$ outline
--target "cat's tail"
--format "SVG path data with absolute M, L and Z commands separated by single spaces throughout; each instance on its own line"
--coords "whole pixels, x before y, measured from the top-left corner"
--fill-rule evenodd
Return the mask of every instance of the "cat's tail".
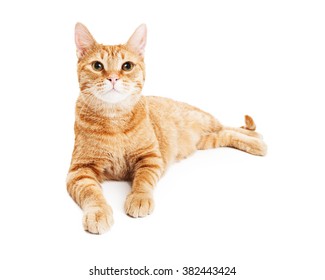
M 242 126 L 241 128 L 249 130 L 254 131 L 256 130 L 256 126 L 254 121 L 253 118 L 248 115 L 245 115 L 245 126 Z
M 256 125 L 253 119 L 253 118 L 248 115 L 245 115 L 245 125 L 237 128 L 238 127 L 229 127 L 225 126 L 224 125 L 223 130 L 229 130 L 238 132 L 246 135 L 249 136 L 258 138 L 263 139 L 262 135 L 256 132 Z

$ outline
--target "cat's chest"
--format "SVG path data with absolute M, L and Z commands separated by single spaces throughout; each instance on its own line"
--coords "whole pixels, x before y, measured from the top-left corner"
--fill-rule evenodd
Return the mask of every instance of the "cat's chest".
M 103 168 L 105 177 L 108 179 L 117 180 L 122 180 L 126 178 L 129 170 L 126 157 L 127 143 L 121 139 L 117 140 L 113 139 L 106 139 L 101 143 L 102 145 L 104 160 L 102 168 Z
M 105 153 L 106 158 L 104 166 L 103 166 L 106 179 L 117 180 L 128 180 L 133 171 L 133 167 L 134 163 L 130 160 L 129 155 L 133 153 L 135 145 L 135 141 L 129 137 L 124 136 L 120 137 L 110 137 L 105 140 L 103 146 Z

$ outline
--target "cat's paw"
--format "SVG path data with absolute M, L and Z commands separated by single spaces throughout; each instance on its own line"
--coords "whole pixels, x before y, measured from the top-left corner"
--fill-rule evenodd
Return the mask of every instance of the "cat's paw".
M 125 211 L 129 216 L 137 218 L 140 217 L 144 217 L 152 213 L 152 212 L 154 208 L 154 203 L 153 198 L 151 193 L 141 193 L 133 192 L 135 193 L 130 193 L 127 198 L 125 204 Z
M 83 219 L 83 226 L 85 230 L 91 233 L 96 234 L 102 234 L 108 231 L 109 229 L 113 224 L 113 216 L 111 207 L 107 205 L 108 206 L 102 207 L 90 207 L 86 209 L 85 208 Z

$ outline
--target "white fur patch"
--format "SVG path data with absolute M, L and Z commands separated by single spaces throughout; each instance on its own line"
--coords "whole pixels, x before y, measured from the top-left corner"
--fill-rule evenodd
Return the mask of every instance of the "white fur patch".
M 114 87 L 113 87 L 112 83 L 106 80 L 104 83 L 104 85 L 94 92 L 97 98 L 107 103 L 113 104 L 120 103 L 131 95 L 131 93 L 126 92 L 121 83 L 117 82 Z
M 104 101 L 108 103 L 110 103 L 115 104 L 120 102 L 124 100 L 130 96 L 132 94 L 126 93 L 121 93 L 115 90 L 112 90 L 108 92 L 97 97 Z

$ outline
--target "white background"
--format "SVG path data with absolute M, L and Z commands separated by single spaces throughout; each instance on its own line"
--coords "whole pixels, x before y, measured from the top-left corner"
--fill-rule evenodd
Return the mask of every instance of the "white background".
M 117 268 L 140 267 L 180 269 L 184 266 L 236 266 L 236 277 L 220 277 L 220 279 L 325 279 L 324 181 L 324 133 L 325 11 L 322 1 L 203 1 L 80 1 L 2 1 L 0 5 L 1 136 L 0 253 L 1 260 L 0 279 L 186 279 L 181 275 L 170 277 L 101 277 L 88 275 L 90 268 L 112 266 Z M 125 43 L 139 23 L 146 23 L 148 27 L 148 40 L 146 53 L 147 77 L 144 94 L 169 97 L 195 105 L 213 114 L 223 123 L 234 126 L 243 125 L 243 115 L 248 114 L 253 116 L 269 147 L 267 157 L 256 157 L 228 148 L 198 152 L 188 159 L 174 165 L 159 183 L 155 192 L 156 209 L 152 216 L 142 219 L 131 219 L 123 213 L 124 200 L 129 190 L 129 185 L 123 182 L 107 183 L 103 187 L 107 199 L 113 208 L 115 223 L 110 232 L 100 236 L 84 233 L 81 222 L 82 213 L 66 193 L 65 180 L 73 147 L 74 104 L 78 94 L 74 37 L 74 26 L 77 21 L 84 23 L 99 42 L 107 44 Z M 208 275 L 190 279 L 219 279 Z

